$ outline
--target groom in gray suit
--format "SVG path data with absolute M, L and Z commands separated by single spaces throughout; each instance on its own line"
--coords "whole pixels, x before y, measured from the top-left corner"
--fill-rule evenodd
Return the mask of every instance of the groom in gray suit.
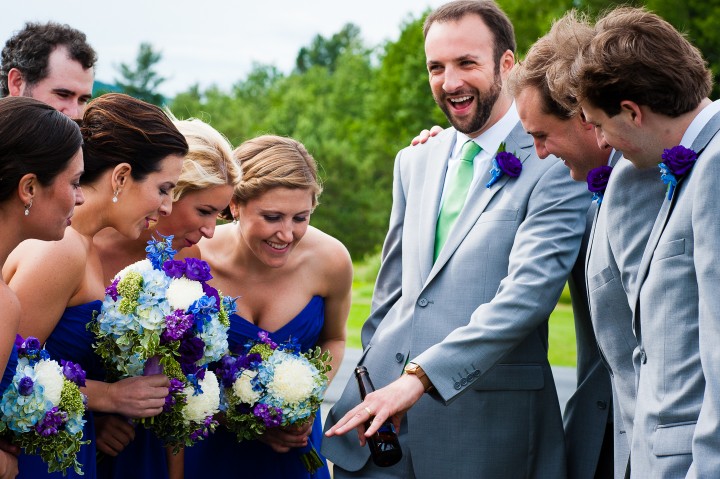
M 425 48 L 431 88 L 436 101 L 453 126 L 424 145 L 401 151 L 395 160 L 393 206 L 370 316 L 362 329 L 364 352 L 359 363 L 367 367 L 378 390 L 361 401 L 353 378 L 328 416 L 322 452 L 335 464 L 334 477 L 475 477 L 498 478 L 548 477 L 561 479 L 566 476 L 564 437 L 557 396 L 547 357 L 547 321 L 579 252 L 590 198 L 583 186 L 572 181 L 562 163 L 552 156 L 541 162 L 533 153 L 532 138 L 523 132 L 512 100 L 501 87 L 514 65 L 514 32 L 507 17 L 494 2 L 469 0 L 448 3 L 431 14 L 425 23 Z M 359 445 L 389 417 L 398 426 L 404 461 L 390 468 L 379 468 L 369 461 L 369 450 Z M 482 149 L 471 160 L 464 206 L 456 207 L 457 185 L 468 140 Z M 447 212 L 453 207 L 456 220 L 447 229 Z M 358 426 L 360 441 L 345 434 Z M 491 168 L 506 171 L 493 182 Z M 371 420 L 368 432 L 361 425 Z
M 638 478 L 717 477 L 720 473 L 720 336 L 720 295 L 717 288 L 720 283 L 720 217 L 715 202 L 720 164 L 720 103 L 708 100 L 712 78 L 699 51 L 668 23 L 646 10 L 623 8 L 610 13 L 596 23 L 596 35 L 576 63 L 576 86 L 586 119 L 595 125 L 600 139 L 619 149 L 639 169 L 654 168 L 659 164 L 668 188 L 640 262 L 631 302 L 634 312 L 634 330 L 638 344 L 633 358 L 639 379 L 631 449 L 631 475 Z M 638 184 L 626 185 L 631 193 L 639 193 Z

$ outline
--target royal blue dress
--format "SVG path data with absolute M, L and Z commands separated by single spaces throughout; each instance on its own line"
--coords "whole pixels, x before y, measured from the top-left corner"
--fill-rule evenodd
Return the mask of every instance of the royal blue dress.
M 218 427 L 215 433 L 190 448 L 185 449 L 185 479 L 221 478 L 225 479 L 237 478 L 295 479 L 300 478 L 329 479 L 330 475 L 326 464 L 313 474 L 308 473 L 301 461 L 299 449 L 294 449 L 285 454 L 275 452 L 267 445 L 258 441 L 248 441 L 238 442 L 235 434 L 222 427 Z M 298 341 L 303 352 L 315 347 L 324 323 L 324 298 L 315 295 L 302 311 L 288 323 L 275 332 L 269 333 L 272 340 L 280 343 L 292 337 Z M 232 315 L 230 319 L 229 346 L 231 350 L 246 343 L 249 339 L 257 340 L 259 332 L 264 331 L 252 323 L 236 315 Z M 318 410 L 313 426 L 310 440 L 319 454 L 322 435 L 321 417 Z
M 99 479 L 123 479 L 127 478 L 138 479 L 164 479 L 168 477 L 168 469 L 165 449 L 155 435 L 139 424 L 135 429 L 135 437 L 122 452 L 115 457 L 106 456 L 102 454 L 98 456 L 97 470 Z
M 102 379 L 102 369 L 99 357 L 95 355 L 92 345 L 94 338 L 91 332 L 87 330 L 87 325 L 93 317 L 93 313 L 101 309 L 102 302 L 98 300 L 66 308 L 61 318 L 46 342 L 45 347 L 51 358 L 58 362 L 63 359 L 80 364 L 86 372 L 89 379 Z M 94 427 L 92 413 L 86 410 L 85 418 L 86 422 L 83 432 L 83 440 L 91 440 L 90 444 L 82 446 L 77 458 L 83 467 L 84 476 L 77 475 L 72 467 L 67 469 L 67 475 L 63 476 L 61 472 L 48 473 L 47 464 L 42 461 L 38 455 L 31 455 L 21 454 L 18 459 L 19 474 L 18 478 L 34 479 L 41 478 L 73 478 L 96 479 L 96 453 Z

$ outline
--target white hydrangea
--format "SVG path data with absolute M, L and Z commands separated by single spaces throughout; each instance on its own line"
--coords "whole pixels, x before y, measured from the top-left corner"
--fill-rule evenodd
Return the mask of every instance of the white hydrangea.
M 173 279 L 168 287 L 166 296 L 167 300 L 172 308 L 186 310 L 198 299 L 204 295 L 201 283 L 197 281 L 191 280 L 183 277 Z
M 233 384 L 233 389 L 234 395 L 246 404 L 253 405 L 260 397 L 260 392 L 253 389 L 251 383 L 252 379 L 256 377 L 257 371 L 245 370 L 235 381 Z
M 219 411 L 220 395 L 220 390 L 218 380 L 214 373 L 207 371 L 204 379 L 199 381 L 203 394 L 193 395 L 194 389 L 191 385 L 184 389 L 184 393 L 187 399 L 187 403 L 184 409 L 184 416 L 186 423 L 194 422 L 195 423 L 202 423 L 207 417 L 215 414 Z
M 311 395 L 315 386 L 315 382 L 314 378 L 315 372 L 314 368 L 305 360 L 291 355 L 287 355 L 280 363 L 275 364 L 273 378 L 268 387 L 268 391 L 273 395 L 284 402 L 294 404 L 306 399 Z
M 61 398 L 61 394 L 64 381 L 64 377 L 61 366 L 55 361 L 49 360 L 40 360 L 35 366 L 35 371 L 36 383 L 44 387 L 44 392 L 43 396 L 52 403 L 53 406 L 58 406 Z
M 123 278 L 128 272 L 133 271 L 137 272 L 142 274 L 143 272 L 148 271 L 153 269 L 152 263 L 147 259 L 145 259 L 134 263 L 126 267 L 116 274 L 114 278 Z

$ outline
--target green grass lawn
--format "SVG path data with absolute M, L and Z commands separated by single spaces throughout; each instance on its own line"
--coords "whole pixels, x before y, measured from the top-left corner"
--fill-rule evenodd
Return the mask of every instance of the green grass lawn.
M 549 359 L 551 364 L 555 366 L 569 366 L 574 367 L 576 363 L 576 348 L 573 315 L 567 286 L 550 318 L 549 341 Z M 377 269 L 376 264 L 377 256 L 355 266 L 355 279 L 353 283 L 352 304 L 347 327 L 347 346 L 353 348 L 361 348 L 360 330 L 370 311 L 372 292 Z

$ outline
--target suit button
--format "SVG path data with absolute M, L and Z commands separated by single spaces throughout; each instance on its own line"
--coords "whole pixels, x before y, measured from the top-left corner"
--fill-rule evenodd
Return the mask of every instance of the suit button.
M 475 378 L 479 377 L 481 373 L 480 370 L 476 370 L 472 373 Z
M 420 298 L 417 302 L 418 305 L 423 308 L 427 306 L 429 302 L 428 301 L 426 298 Z
M 464 386 L 468 383 L 468 380 L 466 378 L 462 378 L 460 382 L 461 385 Z
M 598 409 L 605 410 L 607 407 L 607 402 L 602 400 L 598 400 L 596 404 L 598 408 Z
M 460 390 L 462 386 L 461 385 L 459 382 L 455 382 L 454 385 L 454 389 L 459 390 Z
M 404 359 L 404 355 L 401 353 L 397 353 L 395 357 L 395 358 L 398 363 L 401 363 Z

